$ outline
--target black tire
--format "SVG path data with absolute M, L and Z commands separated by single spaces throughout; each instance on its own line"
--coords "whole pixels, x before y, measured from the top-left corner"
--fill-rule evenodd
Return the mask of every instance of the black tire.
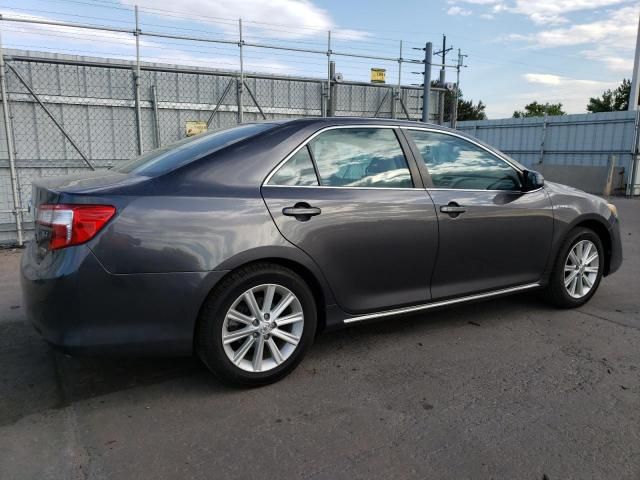
M 260 386 L 278 381 L 295 369 L 313 343 L 317 324 L 317 315 L 314 297 L 306 282 L 296 272 L 277 264 L 259 263 L 243 267 L 228 275 L 211 293 L 202 308 L 198 322 L 195 341 L 197 353 L 206 366 L 223 382 L 237 386 Z M 261 372 L 252 372 L 241 369 L 232 362 L 225 352 L 222 339 L 223 323 L 226 315 L 235 300 L 248 290 L 263 284 L 278 284 L 290 290 L 300 302 L 304 318 L 303 330 L 295 350 L 280 364 L 270 370 Z
M 548 284 L 545 290 L 545 296 L 548 302 L 554 306 L 560 308 L 576 308 L 586 303 L 596 292 L 602 277 L 605 263 L 604 249 L 600 237 L 593 231 L 587 228 L 579 227 L 570 231 L 560 249 Z M 569 253 L 574 246 L 582 240 L 589 240 L 595 245 L 599 256 L 599 266 L 595 282 L 588 293 L 580 298 L 575 298 L 570 295 L 565 286 L 564 267 Z

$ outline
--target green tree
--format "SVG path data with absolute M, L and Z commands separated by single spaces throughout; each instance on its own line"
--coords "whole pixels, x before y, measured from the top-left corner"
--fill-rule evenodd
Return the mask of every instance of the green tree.
M 604 91 L 601 97 L 591 97 L 587 106 L 587 110 L 592 113 L 627 110 L 629 102 L 631 86 L 631 82 L 627 79 L 623 79 L 622 83 L 614 90 L 608 89 Z
M 459 98 L 458 100 L 457 117 L 457 121 L 474 120 L 483 120 L 487 119 L 485 111 L 486 106 L 480 99 L 476 105 L 472 100 L 466 100 Z M 448 122 L 449 120 L 446 109 L 445 112 L 445 118 Z
M 461 89 L 458 90 L 457 121 L 474 120 L 483 120 L 487 119 L 485 111 L 486 106 L 480 99 L 476 105 L 472 100 L 465 100 Z M 445 92 L 445 103 L 444 122 L 450 122 L 451 116 L 451 109 L 455 92 L 455 90 Z M 438 82 L 433 80 L 432 85 L 436 87 L 438 86 Z
M 562 109 L 562 103 L 552 104 L 548 103 L 542 104 L 535 101 L 530 103 L 524 107 L 524 110 L 514 111 L 513 118 L 532 117 L 537 117 L 547 115 L 558 116 L 567 114 Z

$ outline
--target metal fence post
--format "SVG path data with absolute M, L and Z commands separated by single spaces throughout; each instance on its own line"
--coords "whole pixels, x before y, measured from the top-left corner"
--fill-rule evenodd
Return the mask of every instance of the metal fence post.
M 611 196 L 613 190 L 614 176 L 615 170 L 617 163 L 617 155 L 609 155 L 608 160 L 607 171 L 607 175 L 603 192 L 603 196 Z
M 237 82 L 237 95 L 238 113 L 237 117 L 239 125 L 243 123 L 243 101 L 244 79 L 244 70 L 243 51 L 243 47 L 244 43 L 243 36 L 242 19 L 240 18 L 238 22 L 239 28 L 239 44 L 238 42 L 239 50 L 239 78 Z
M 328 117 L 335 116 L 336 107 L 337 91 L 337 85 L 334 80 L 335 76 L 335 62 L 330 60 L 329 65 L 329 79 L 330 77 L 329 86 L 329 91 L 327 113 Z
M 457 83 L 451 95 L 450 114 L 450 128 L 455 129 L 457 124 L 457 115 L 458 93 L 458 88 Z
M 333 82 L 332 72 L 331 49 L 331 32 L 329 29 L 328 33 L 327 54 L 327 86 L 326 90 L 327 94 L 326 98 L 327 100 L 327 107 L 326 109 L 328 117 L 333 116 L 334 113 L 331 105 L 333 98 L 332 86 Z M 335 64 L 333 64 L 333 69 L 335 69 Z
M 323 117 L 327 117 L 327 95 L 325 91 L 325 84 L 321 82 L 319 85 L 320 91 L 320 100 L 321 116 Z
M 428 122 L 429 120 L 430 97 L 431 89 L 431 75 L 432 53 L 432 43 L 428 42 L 425 46 L 424 71 L 423 100 L 423 104 L 421 122 Z
M 545 112 L 543 119 L 542 134 L 540 147 L 540 151 L 539 164 L 543 164 L 544 158 L 544 151 L 546 139 L 547 127 L 547 115 Z
M 398 75 L 397 90 L 394 94 L 392 101 L 392 109 L 391 114 L 392 118 L 396 118 L 396 104 L 400 102 L 401 88 L 401 84 L 402 66 L 403 60 L 402 56 L 403 52 L 403 42 L 401 39 L 399 42 L 399 47 L 398 70 Z
M 157 89 L 155 84 L 151 86 L 151 92 L 153 108 L 154 120 L 155 145 L 156 149 L 157 148 L 161 147 L 161 143 L 160 124 L 158 109 Z
M 9 104 L 7 96 L 6 79 L 6 74 L 2 44 L 0 38 L 0 93 L 2 97 L 3 118 L 4 122 L 7 150 L 10 170 L 10 178 L 14 207 L 13 211 L 15 219 L 17 242 L 19 246 L 23 246 L 22 214 L 21 197 L 20 199 L 19 184 L 15 163 L 15 150 L 13 142 L 13 134 L 11 120 L 9 113 Z
M 629 196 L 637 195 L 636 188 L 638 182 L 637 178 L 640 176 L 638 173 L 638 165 L 640 146 L 640 110 L 636 110 L 634 122 L 634 133 L 632 143 L 628 174 L 627 179 L 626 195 Z
M 397 118 L 396 117 L 396 107 L 397 95 L 395 86 L 391 86 L 390 89 L 391 96 L 390 103 L 390 117 L 393 119 Z
M 135 34 L 134 32 L 136 49 L 136 65 L 134 73 L 135 102 L 136 122 L 136 131 L 138 147 L 138 152 L 141 156 L 143 152 L 142 133 L 142 123 L 140 101 L 140 57 L 139 40 L 140 34 L 139 21 L 138 6 L 134 5 L 135 21 Z

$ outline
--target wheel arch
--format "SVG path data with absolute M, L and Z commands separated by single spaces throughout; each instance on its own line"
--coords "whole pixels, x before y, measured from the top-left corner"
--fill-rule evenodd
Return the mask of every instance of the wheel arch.
M 325 330 L 327 323 L 327 306 L 335 303 L 333 293 L 315 263 L 296 247 L 268 247 L 247 251 L 226 261 L 217 268 L 226 272 L 208 291 L 202 300 L 198 310 L 198 315 L 196 319 L 193 332 L 194 344 L 197 337 L 199 321 L 204 306 L 219 284 L 239 269 L 252 265 L 268 263 L 282 266 L 295 272 L 307 283 L 314 297 L 317 313 L 317 334 Z
M 596 216 L 590 216 L 588 217 L 582 217 L 575 222 L 568 231 L 567 234 L 576 228 L 586 228 L 593 231 L 600 239 L 604 248 L 605 258 L 605 263 L 603 272 L 603 276 L 608 275 L 610 267 L 612 252 L 612 240 L 610 231 L 605 222 Z

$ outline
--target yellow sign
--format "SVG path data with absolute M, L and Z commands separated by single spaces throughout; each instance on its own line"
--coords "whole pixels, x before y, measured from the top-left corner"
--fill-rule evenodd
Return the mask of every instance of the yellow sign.
M 371 82 L 374 83 L 385 83 L 386 71 L 386 69 L 378 68 L 371 68 Z
M 188 137 L 196 135 L 207 131 L 207 121 L 186 121 L 186 136 Z

